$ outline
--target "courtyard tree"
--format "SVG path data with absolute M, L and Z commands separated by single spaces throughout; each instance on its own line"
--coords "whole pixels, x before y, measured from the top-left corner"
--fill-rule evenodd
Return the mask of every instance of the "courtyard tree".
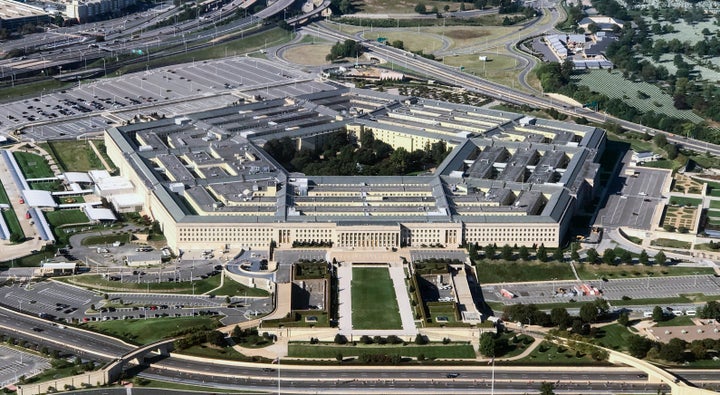
M 591 323 L 596 321 L 598 317 L 598 309 L 594 303 L 586 303 L 581 306 L 579 313 L 579 316 L 583 322 L 587 323 Z
M 599 256 L 598 252 L 593 248 L 590 248 L 586 253 L 587 259 L 587 263 L 593 264 L 597 263 Z
M 504 260 L 509 261 L 513 260 L 513 250 L 511 246 L 507 244 L 506 244 L 502 247 L 501 254 L 501 258 Z
M 628 312 L 623 311 L 619 316 L 617 321 L 618 321 L 619 324 L 626 327 L 629 325 L 629 316 Z
M 614 265 L 615 263 L 616 256 L 615 251 L 611 248 L 607 248 L 603 253 L 603 262 L 610 265 Z
M 562 330 L 566 328 L 570 323 L 571 317 L 565 308 L 560 307 L 556 307 L 551 310 L 550 315 L 550 319 L 553 325 L 558 326 Z
M 536 255 L 537 259 L 541 261 L 542 262 L 546 262 L 548 259 L 547 251 L 543 243 L 538 247 Z
M 652 315 L 653 321 L 657 322 L 661 322 L 665 320 L 665 316 L 662 307 L 658 306 L 655 306 L 652 312 Z
M 529 259 L 529 251 L 527 247 L 525 246 L 521 246 L 519 249 L 518 255 L 521 260 L 526 261 Z
M 479 350 L 481 354 L 487 357 L 494 357 L 496 349 L 496 343 L 495 334 L 491 332 L 484 332 L 480 337 L 479 346 Z
M 639 263 L 643 264 L 644 265 L 648 265 L 649 263 L 649 257 L 646 251 L 643 249 L 640 254 L 638 259 Z
M 662 266 L 666 264 L 666 258 L 665 254 L 661 251 L 660 251 L 655 255 L 654 259 L 655 263 Z

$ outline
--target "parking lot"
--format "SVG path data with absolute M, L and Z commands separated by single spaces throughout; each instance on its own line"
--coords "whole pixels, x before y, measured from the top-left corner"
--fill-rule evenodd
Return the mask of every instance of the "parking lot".
M 23 132 L 27 137 L 39 140 L 73 138 L 87 133 L 100 131 L 114 124 L 129 120 L 138 115 L 155 114 L 168 117 L 215 108 L 224 107 L 239 100 L 241 95 L 253 96 L 258 95 L 269 98 L 297 95 L 328 89 L 327 85 L 312 80 L 315 76 L 267 60 L 242 56 L 217 60 L 199 61 L 85 83 L 59 92 L 42 93 L 36 97 L 0 105 L 0 133 L 9 134 L 19 128 L 24 128 Z
M 634 278 L 585 281 L 585 283 L 602 291 L 603 297 L 611 302 L 615 300 L 620 300 L 625 296 L 635 299 L 662 298 L 678 297 L 682 294 L 720 295 L 720 280 L 712 275 L 692 275 L 690 276 L 679 276 L 664 278 Z M 594 300 L 597 296 L 576 294 L 572 293 L 573 287 L 581 285 L 576 281 L 546 281 L 534 283 L 515 283 L 482 285 L 482 289 L 485 300 L 508 304 L 525 303 L 544 304 L 568 301 L 570 308 L 570 299 L 580 302 Z M 512 299 L 505 298 L 499 292 L 504 288 L 517 296 Z M 561 289 L 565 289 L 565 293 L 557 292 Z
M 421 261 L 429 259 L 444 259 L 457 260 L 461 262 L 466 262 L 467 256 L 466 251 L 462 250 L 445 250 L 440 249 L 436 250 L 411 250 L 410 256 L 412 261 Z
M 224 297 L 215 297 L 210 295 L 162 294 L 132 293 L 109 293 L 106 300 L 102 294 L 57 282 L 46 282 L 22 284 L 0 287 L 0 299 L 4 305 L 44 318 L 66 322 L 83 322 L 122 319 L 146 319 L 160 317 L 177 317 L 204 314 L 227 316 L 222 322 L 229 325 L 269 313 L 272 309 L 270 297 L 263 298 L 236 296 L 232 298 L 229 308 Z M 95 310 L 90 310 L 94 304 Z
M 42 371 L 50 368 L 49 360 L 41 357 L 37 355 L 17 350 L 16 349 L 0 345 L 0 386 L 4 387 L 9 384 L 16 383 L 19 377 L 24 376 L 29 377 Z
M 606 205 L 598 213 L 596 224 L 606 227 L 613 227 L 629 226 L 634 228 L 651 230 L 656 224 L 652 224 L 655 211 L 665 200 L 662 194 L 662 189 L 670 173 L 664 170 L 635 167 L 636 177 L 623 175 L 631 156 L 632 152 L 628 152 L 623 160 L 625 166 L 619 177 L 615 178 L 611 186 Z

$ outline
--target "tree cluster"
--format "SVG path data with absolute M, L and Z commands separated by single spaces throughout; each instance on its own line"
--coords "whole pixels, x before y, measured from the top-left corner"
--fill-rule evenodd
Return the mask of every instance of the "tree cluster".
M 446 142 L 439 142 L 426 146 L 424 150 L 417 150 L 409 152 L 402 148 L 394 149 L 389 145 L 374 138 L 373 132 L 365 131 L 360 138 L 359 144 L 351 140 L 351 136 L 345 130 L 330 135 L 319 149 L 314 150 L 304 149 L 297 151 L 292 140 L 286 137 L 279 140 L 275 139 L 268 141 L 263 148 L 289 170 L 301 172 L 311 175 L 402 175 L 425 170 L 435 166 L 441 162 L 448 153 Z
M 331 47 L 330 53 L 326 56 L 326 60 L 330 61 L 334 61 L 346 57 L 357 57 L 363 53 L 363 46 L 358 42 L 351 39 L 348 39 L 343 42 L 338 42 Z
M 511 322 L 518 322 L 522 324 L 538 325 L 546 327 L 556 326 L 563 330 L 571 326 L 574 333 L 581 333 L 585 331 L 584 325 L 593 323 L 607 316 L 609 309 L 607 301 L 598 297 L 595 301 L 582 304 L 579 312 L 579 316 L 575 317 L 570 315 L 565 308 L 555 308 L 551 310 L 550 314 L 543 312 L 535 304 L 522 304 L 522 303 L 506 306 L 503 311 L 503 320 Z
M 216 346 L 221 347 L 227 346 L 225 336 L 222 332 L 215 330 L 210 331 L 199 331 L 191 333 L 175 341 L 175 347 L 181 350 L 205 343 L 209 343 Z

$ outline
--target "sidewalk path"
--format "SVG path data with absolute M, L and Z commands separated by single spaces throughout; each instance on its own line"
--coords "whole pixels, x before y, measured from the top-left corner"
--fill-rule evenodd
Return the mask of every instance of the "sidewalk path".
M 339 296 L 339 310 L 338 312 L 339 316 L 338 325 L 339 333 L 349 337 L 352 332 L 352 317 L 351 294 L 352 270 L 352 265 L 346 264 L 341 266 L 337 269 Z
M 405 274 L 404 269 L 401 265 L 400 267 L 390 267 L 389 270 L 390 276 L 392 280 L 401 317 L 403 332 L 410 334 L 411 333 L 416 333 L 416 329 L 414 320 L 413 311 L 414 311 L 411 306 L 408 293 L 405 284 Z

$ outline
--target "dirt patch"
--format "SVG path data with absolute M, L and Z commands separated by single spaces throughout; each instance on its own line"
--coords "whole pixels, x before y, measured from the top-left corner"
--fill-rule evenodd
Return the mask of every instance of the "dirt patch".
M 453 39 L 469 39 L 483 37 L 491 35 L 490 31 L 484 30 L 468 30 L 464 29 L 462 30 L 450 30 L 445 32 L 446 36 Z

